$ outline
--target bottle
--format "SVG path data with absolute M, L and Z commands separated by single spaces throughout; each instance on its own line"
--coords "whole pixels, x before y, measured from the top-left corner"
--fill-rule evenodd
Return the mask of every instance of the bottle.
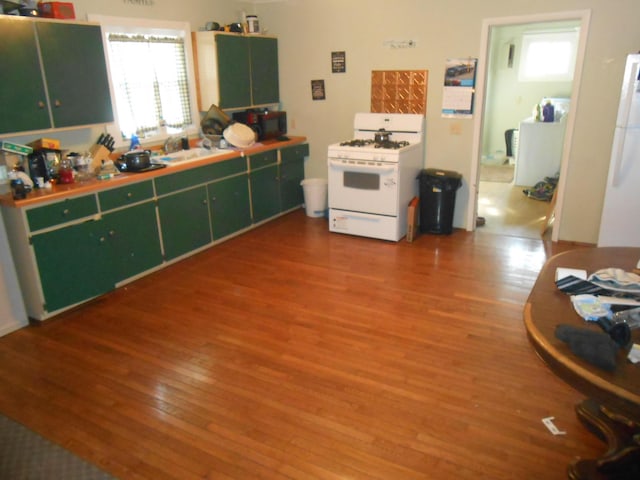
M 539 104 L 536 104 L 535 108 L 534 119 L 537 122 L 542 121 L 542 117 L 541 108 Z
M 246 16 L 247 26 L 247 32 L 255 34 L 260 33 L 260 29 L 258 19 L 256 15 L 248 15 Z
M 71 159 L 67 157 L 61 160 L 58 172 L 58 180 L 60 184 L 69 184 L 74 182 L 73 167 Z
M 542 110 L 542 115 L 544 123 L 545 122 L 555 122 L 554 107 L 550 101 L 547 101 Z

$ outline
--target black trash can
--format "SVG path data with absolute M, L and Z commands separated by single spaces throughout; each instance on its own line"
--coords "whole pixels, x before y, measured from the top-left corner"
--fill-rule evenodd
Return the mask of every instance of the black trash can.
M 456 195 L 456 191 L 460 188 L 462 176 L 456 172 L 432 168 L 423 170 L 419 173 L 420 205 L 420 232 L 424 233 L 445 234 L 450 234 L 452 230 L 455 203 Z

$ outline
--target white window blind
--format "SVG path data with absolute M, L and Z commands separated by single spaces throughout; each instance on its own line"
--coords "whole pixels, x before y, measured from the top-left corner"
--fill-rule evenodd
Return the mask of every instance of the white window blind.
M 111 73 L 115 94 L 120 128 L 124 137 L 129 137 L 133 132 L 141 137 L 157 132 L 162 124 L 179 130 L 192 123 L 192 115 L 189 98 L 189 89 L 185 59 L 184 41 L 179 37 L 121 34 L 110 34 L 108 38 Z

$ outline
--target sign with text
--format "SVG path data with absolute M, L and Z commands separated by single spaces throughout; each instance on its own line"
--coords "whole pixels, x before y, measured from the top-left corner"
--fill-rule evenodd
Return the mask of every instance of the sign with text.
M 346 72 L 346 53 L 343 51 L 339 51 L 337 52 L 332 52 L 331 57 L 332 69 L 332 73 L 342 73 Z

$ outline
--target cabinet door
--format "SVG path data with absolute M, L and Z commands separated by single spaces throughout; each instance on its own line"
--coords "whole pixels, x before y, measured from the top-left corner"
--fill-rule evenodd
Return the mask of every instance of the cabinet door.
M 220 100 L 219 107 L 224 109 L 251 106 L 251 101 L 250 68 L 249 59 L 249 47 L 248 38 L 242 36 L 226 35 L 216 35 L 217 62 Z
M 161 232 L 166 260 L 172 259 L 210 243 L 212 239 L 209 218 L 207 191 L 205 185 L 164 197 L 158 199 L 158 209 L 160 218 Z
M 278 214 L 281 210 L 280 203 L 279 183 L 278 172 L 278 165 L 274 165 L 253 171 L 250 173 L 251 198 L 253 213 L 253 221 L 256 223 Z
M 213 183 L 208 186 L 213 236 L 214 240 L 219 239 L 236 232 L 251 225 L 251 216 L 248 181 L 248 175 L 244 174 L 239 176 L 230 178 Z
M 281 158 L 280 173 L 280 184 L 281 206 L 282 211 L 286 211 L 301 205 L 304 203 L 303 191 L 300 183 L 304 178 L 304 160 L 309 152 L 308 144 L 302 144 L 280 149 Z
M 51 126 L 48 112 L 33 23 L 5 16 L 0 16 L 0 57 L 2 64 L 0 71 L 0 112 L 0 133 L 16 132 L 50 128 Z
M 109 251 L 109 262 L 113 267 L 114 283 L 127 279 L 161 264 L 163 260 L 160 243 L 155 203 L 147 202 L 103 215 L 104 232 L 107 236 Z
M 304 177 L 304 162 L 302 160 L 294 162 L 280 164 L 280 183 L 281 205 L 281 210 L 284 211 L 300 206 L 304 203 L 304 198 L 301 183 Z
M 253 37 L 249 37 L 250 47 L 251 81 L 252 101 L 253 105 L 271 104 L 279 102 L 279 78 L 277 38 Z
M 112 265 L 108 260 L 108 240 L 104 234 L 103 221 L 90 221 L 33 236 L 32 241 L 45 302 L 45 310 L 51 312 L 86 300 L 104 293 L 114 288 Z
M 112 122 L 113 118 L 111 100 L 103 47 L 101 30 L 100 26 L 50 22 L 35 22 L 38 35 L 53 117 L 54 128 Z

